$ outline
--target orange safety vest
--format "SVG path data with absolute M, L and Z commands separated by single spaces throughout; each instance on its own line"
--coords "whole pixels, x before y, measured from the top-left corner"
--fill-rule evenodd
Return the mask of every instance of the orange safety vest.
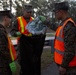
M 15 49 L 9 37 L 8 38 L 8 44 L 9 42 L 8 47 L 9 48 L 12 61 L 16 60 L 17 56 L 16 50 Z
M 57 64 L 62 64 L 63 56 L 64 56 L 64 50 L 66 49 L 64 48 L 64 34 L 63 34 L 63 30 L 65 26 L 67 25 L 68 21 L 71 21 L 75 25 L 74 21 L 70 18 L 65 21 L 63 25 L 58 27 L 58 29 L 56 30 L 56 36 L 54 41 L 54 48 L 55 48 L 55 52 L 54 52 L 54 59 Z M 74 58 L 73 59 L 69 64 L 68 66 L 72 67 L 72 66 L 76 66 L 76 53 L 75 54 Z M 76 50 L 76 49 L 75 49 Z M 76 52 L 76 51 L 75 52 Z
M 21 33 L 28 36 L 29 36 L 33 35 L 29 32 L 28 31 L 26 28 L 27 24 L 26 20 L 22 17 L 24 16 L 19 17 L 17 18 L 18 22 L 18 28 Z M 29 22 L 33 20 L 32 16 L 31 18 L 30 16 L 30 21 Z

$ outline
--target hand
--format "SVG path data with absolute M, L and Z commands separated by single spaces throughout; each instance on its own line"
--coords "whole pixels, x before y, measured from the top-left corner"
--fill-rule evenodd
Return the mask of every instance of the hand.
M 43 23 L 46 19 L 47 18 L 43 16 L 39 16 L 40 19 Z
M 18 32 L 16 32 L 17 36 L 21 36 L 21 34 L 18 30 Z
M 66 72 L 66 68 L 64 68 L 60 66 L 59 69 L 59 73 L 60 75 L 64 75 Z
M 14 73 L 16 72 L 16 66 L 15 62 L 13 62 L 9 64 L 10 68 L 13 74 Z
M 43 23 L 49 27 L 49 23 L 51 26 L 51 20 L 48 16 L 45 21 Z

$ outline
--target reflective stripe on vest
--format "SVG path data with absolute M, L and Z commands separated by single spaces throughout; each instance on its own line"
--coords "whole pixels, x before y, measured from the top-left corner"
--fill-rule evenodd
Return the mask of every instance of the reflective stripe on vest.
M 64 42 L 63 38 L 62 38 L 58 36 L 57 35 L 56 40 L 61 40 L 59 41 Z
M 21 31 L 23 34 L 24 30 L 24 25 L 22 21 L 22 19 L 23 18 L 19 17 L 20 21 L 21 29 L 22 27 Z
M 8 36 L 8 41 L 9 45 L 8 48 L 9 48 L 12 61 L 16 60 L 17 56 L 16 50 L 15 49 L 9 37 Z
M 55 49 L 56 52 L 62 55 L 64 55 L 64 52 L 63 52 L 59 50 Z M 76 51 L 75 54 L 76 56 Z
M 18 17 L 18 19 L 19 31 L 23 34 L 29 36 L 33 35 L 29 32 L 28 31 L 26 28 L 27 23 L 25 19 L 21 16 L 22 17 Z M 30 20 L 31 21 L 35 18 L 31 17 Z
M 64 49 L 64 35 L 63 35 L 63 30 L 66 24 L 67 25 L 68 21 L 71 21 L 76 26 L 73 20 L 70 18 L 65 21 L 64 24 L 57 29 L 57 31 L 56 31 L 56 37 L 55 37 L 55 41 L 54 41 L 54 48 L 55 48 L 55 52 L 54 52 L 54 59 L 55 59 L 55 61 L 57 64 L 62 64 L 63 56 L 64 55 L 64 51 L 65 49 Z M 72 61 L 69 63 L 69 66 L 76 66 L 76 53 L 75 53 L 75 56 Z M 75 50 L 76 50 L 76 49 Z M 76 51 L 75 51 L 76 52 Z

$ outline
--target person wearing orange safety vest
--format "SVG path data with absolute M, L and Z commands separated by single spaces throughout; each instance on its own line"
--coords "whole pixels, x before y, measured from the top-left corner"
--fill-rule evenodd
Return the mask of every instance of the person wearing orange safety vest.
M 59 71 L 60 75 L 76 75 L 76 31 L 75 33 L 76 29 L 76 25 L 74 21 L 73 22 L 72 18 L 69 17 L 68 12 L 69 6 L 68 2 L 63 2 L 59 3 L 56 3 L 55 6 L 55 14 L 57 19 L 62 21 L 60 26 L 57 28 L 54 42 L 54 50 L 55 48 L 54 57 L 55 63 L 59 65 Z
M 45 39 L 45 35 L 33 35 L 29 32 L 28 31 L 26 28 L 26 27 L 30 21 L 31 22 L 34 18 L 30 16 L 32 16 L 32 13 L 33 9 L 31 4 L 26 4 L 25 6 L 24 4 L 23 11 L 23 15 L 19 17 L 18 16 L 12 27 L 11 31 L 11 35 L 17 37 L 15 36 L 19 36 L 19 38 L 17 48 L 18 53 L 19 51 L 19 55 L 20 59 L 19 57 L 19 63 L 21 67 L 20 75 L 41 75 L 41 56 L 42 52 Z
M 12 18 L 10 11 L 11 10 L 3 10 L 5 11 L 0 11 L 0 75 L 13 75 L 11 74 L 16 72 L 16 65 L 14 61 L 16 60 L 17 56 L 16 55 L 16 51 L 13 45 L 12 44 L 12 43 L 9 37 L 8 36 L 6 29 L 7 25 L 8 27 L 11 21 L 10 19 Z
M 55 14 L 56 19 L 59 21 L 61 21 L 60 24 L 61 25 L 53 24 L 52 24 L 50 20 L 48 22 L 46 19 L 45 24 L 47 24 L 47 26 L 48 26 L 52 29 L 56 31 L 55 35 L 54 44 L 54 60 L 58 67 L 59 71 L 59 75 L 76 75 L 76 25 L 73 19 L 69 16 L 68 12 L 69 6 L 68 2 L 64 1 L 65 2 L 59 2 L 54 4 L 54 10 L 53 10 Z
M 27 23 L 23 16 L 21 16 L 17 18 L 18 22 L 18 28 L 20 32 L 17 32 L 17 34 L 21 35 L 19 34 L 23 34 L 27 36 L 31 36 L 33 35 L 29 32 L 28 31 L 25 27 L 26 27 Z M 30 21 L 28 22 L 30 22 L 35 18 L 31 17 L 30 17 Z M 17 39 L 17 44 L 20 38 L 19 36 Z

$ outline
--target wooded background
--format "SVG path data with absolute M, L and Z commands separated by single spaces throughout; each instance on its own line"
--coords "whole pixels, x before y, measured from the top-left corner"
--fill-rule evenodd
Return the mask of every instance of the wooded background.
M 76 1 L 74 0 L 1 0 L 0 3 L 0 10 L 4 9 L 2 10 L 6 9 L 10 9 L 14 16 L 16 17 L 22 15 L 22 9 L 23 5 L 25 5 L 28 1 L 31 5 L 32 4 L 34 10 L 33 13 L 33 17 L 35 17 L 41 15 L 48 17 L 50 17 L 53 23 L 54 22 L 55 22 L 54 18 L 55 20 L 55 16 L 53 12 L 52 13 L 54 3 L 56 2 L 67 1 L 69 2 L 70 7 L 69 12 L 71 17 L 72 15 L 72 17 L 75 21 L 76 23 Z M 15 9 L 15 13 L 14 11 Z M 14 9 L 14 10 L 13 11 L 13 9 Z
M 74 20 L 76 23 L 76 0 L 0 0 L 0 11 L 3 10 L 10 9 L 12 13 L 14 16 L 13 20 L 12 18 L 12 23 L 10 24 L 14 23 L 13 22 L 16 18 L 17 17 L 22 15 L 22 8 L 25 4 L 29 3 L 32 4 L 34 10 L 33 11 L 32 16 L 35 17 L 39 16 L 40 15 L 47 17 L 51 17 L 50 18 L 52 22 L 53 23 L 57 22 L 55 20 L 55 16 L 54 12 L 52 12 L 55 1 L 56 2 L 68 1 L 70 7 L 69 12 L 70 15 Z M 7 29 L 7 30 L 9 33 L 12 25 L 11 25 L 10 25 Z M 47 32 L 52 32 L 52 30 L 51 29 L 47 29 Z

